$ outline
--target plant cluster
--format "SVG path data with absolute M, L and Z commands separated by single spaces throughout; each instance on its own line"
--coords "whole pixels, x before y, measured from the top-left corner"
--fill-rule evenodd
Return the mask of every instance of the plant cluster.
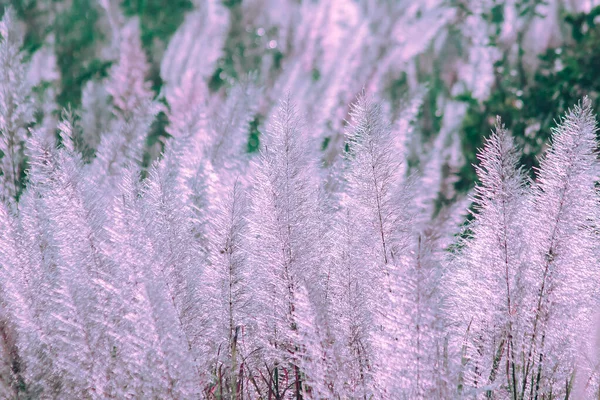
M 419 117 L 427 106 L 428 90 L 420 86 L 403 100 L 385 101 L 386 69 L 366 75 L 362 63 L 384 62 L 416 49 L 407 44 L 380 43 L 378 50 L 361 63 L 354 60 L 373 42 L 368 26 L 359 22 L 355 47 L 346 49 L 311 30 L 335 14 L 328 11 L 340 4 L 306 3 L 301 8 L 303 18 L 317 15 L 287 39 L 286 49 L 321 48 L 336 49 L 340 61 L 323 56 L 307 64 L 283 63 L 274 82 L 264 81 L 274 66 L 268 59 L 257 72 L 212 92 L 210 74 L 219 61 L 218 52 L 203 53 L 223 31 L 224 6 L 210 2 L 187 18 L 165 52 L 160 72 L 167 85 L 158 100 L 152 89 L 152 69 L 143 50 L 139 21 L 114 14 L 114 59 L 103 80 L 91 81 L 83 88 L 81 109 L 64 109 L 59 119 L 45 108 L 51 100 L 39 102 L 22 51 L 23 33 L 10 7 L 0 23 L 0 280 L 0 397 L 10 399 L 125 399 L 445 399 L 462 398 L 523 399 L 592 398 L 599 396 L 600 269 L 597 132 L 592 100 L 585 96 L 557 122 L 539 168 L 532 172 L 521 164 L 521 149 L 499 119 L 479 155 L 476 189 L 465 199 L 453 191 L 461 156 L 456 135 L 461 113 L 456 102 L 448 102 L 439 134 L 430 143 L 420 136 Z M 249 152 L 248 131 L 265 125 L 257 152 Z M 160 114 L 165 138 L 159 147 L 149 145 Z M 434 7 L 430 16 L 410 26 L 419 33 L 440 15 Z M 401 26 L 390 24 L 374 36 L 381 40 Z M 404 23 L 414 18 L 415 9 L 406 11 Z M 354 88 L 359 80 L 369 82 L 363 91 Z M 102 4 L 107 14 L 114 10 L 107 0 Z M 371 18 L 382 10 L 363 9 Z M 198 41 L 189 39 L 200 30 Z

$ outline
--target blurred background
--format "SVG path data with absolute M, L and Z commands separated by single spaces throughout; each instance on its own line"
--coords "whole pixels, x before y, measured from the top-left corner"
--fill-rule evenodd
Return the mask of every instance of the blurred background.
M 257 151 L 265 124 L 278 100 L 289 93 L 308 122 L 307 127 L 322 152 L 324 165 L 334 164 L 338 154 L 344 150 L 342 137 L 350 104 L 363 89 L 382 103 L 391 123 L 399 123 L 404 110 L 418 107 L 418 116 L 411 126 L 396 127 L 408 136 L 408 167 L 413 168 L 434 164 L 437 177 L 431 181 L 439 192 L 440 206 L 468 191 L 475 181 L 476 151 L 490 131 L 497 114 L 518 139 L 526 166 L 536 166 L 556 118 L 587 93 L 598 108 L 600 83 L 600 0 L 274 0 L 3 0 L 2 6 L 13 5 L 18 21 L 18 32 L 12 32 L 21 42 L 28 82 L 33 87 L 37 124 L 55 124 L 64 108 L 71 108 L 91 130 L 95 121 L 105 127 L 107 104 L 114 101 L 104 88 L 104 82 L 122 50 L 124 34 L 139 38 L 146 60 L 138 60 L 144 67 L 140 69 L 163 109 L 151 126 L 146 162 L 157 155 L 167 135 L 168 110 L 174 106 L 172 99 L 202 98 L 208 109 L 220 106 L 233 88 L 250 83 L 258 90 L 249 91 L 254 110 L 247 124 L 249 153 Z

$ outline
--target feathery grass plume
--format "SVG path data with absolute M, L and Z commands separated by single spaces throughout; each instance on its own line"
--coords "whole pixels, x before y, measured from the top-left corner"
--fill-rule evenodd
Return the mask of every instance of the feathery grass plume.
M 155 162 L 149 172 L 149 177 L 144 183 L 142 204 L 147 233 L 152 246 L 152 265 L 157 276 L 162 278 L 178 320 L 178 328 L 186 339 L 191 357 L 194 361 L 190 373 L 200 376 L 198 369 L 198 346 L 201 332 L 200 319 L 201 315 L 200 311 L 201 307 L 198 290 L 199 277 L 202 273 L 202 258 L 194 245 L 192 213 L 185 176 L 181 163 L 183 150 L 177 142 L 168 142 L 163 160 Z
M 348 166 L 345 176 L 348 185 L 349 201 L 348 205 L 352 210 L 357 225 L 363 228 L 361 233 L 366 241 L 365 246 L 369 248 L 365 258 L 372 256 L 370 263 L 379 264 L 375 269 L 385 270 L 386 266 L 393 263 L 395 245 L 393 237 L 399 227 L 395 223 L 399 221 L 401 205 L 395 202 L 395 196 L 402 181 L 400 170 L 402 159 L 391 151 L 394 147 L 394 140 L 390 126 L 383 120 L 380 107 L 363 93 L 354 104 L 351 114 L 352 119 L 346 133 L 348 152 Z
M 190 80 L 190 76 L 187 72 L 181 79 L 181 84 L 166 93 L 165 98 L 168 104 L 168 115 L 169 123 L 165 130 L 174 138 L 194 137 L 200 152 L 207 146 L 207 144 L 212 137 L 205 132 L 208 128 L 207 113 L 207 92 L 194 88 Z
M 553 130 L 551 146 L 542 160 L 526 217 L 526 235 L 529 249 L 526 261 L 529 266 L 524 279 L 524 286 L 528 288 L 524 301 L 525 307 L 530 313 L 525 342 L 520 355 L 525 361 L 519 379 L 519 396 L 564 396 L 571 391 L 574 374 L 575 356 L 582 346 L 597 305 L 598 283 L 600 279 L 596 250 L 597 238 L 593 231 L 597 224 L 595 208 L 599 207 L 595 184 L 598 178 L 597 141 L 596 137 L 597 127 L 591 101 L 587 96 L 580 103 L 573 107 Z
M 417 90 L 402 101 L 401 106 L 395 113 L 397 116 L 392 124 L 392 129 L 395 134 L 395 144 L 397 151 L 401 153 L 406 159 L 407 163 L 413 156 L 414 149 L 413 148 L 416 142 L 420 142 L 422 138 L 417 127 L 415 126 L 418 119 L 418 115 L 422 110 L 425 97 L 428 93 L 428 89 L 426 85 L 421 85 Z M 408 171 L 408 166 L 403 164 L 404 169 Z M 393 114 L 393 110 L 388 113 Z
M 377 367 L 381 386 L 386 396 L 397 398 L 419 398 L 442 399 L 447 398 L 448 369 L 443 365 L 448 362 L 444 352 L 444 335 L 443 314 L 441 308 L 441 280 L 445 261 L 444 244 L 456 229 L 452 224 L 453 218 L 452 211 L 442 209 L 435 213 L 431 210 L 417 205 L 423 201 L 422 193 L 427 191 L 416 176 L 406 176 L 407 170 L 405 159 L 408 155 L 406 145 L 412 130 L 411 124 L 419 111 L 425 91 L 422 87 L 400 110 L 390 135 L 395 146 L 386 150 L 395 155 L 401 164 L 395 166 L 395 181 L 390 181 L 393 188 L 392 202 L 395 209 L 387 215 L 396 214 L 396 229 L 390 236 L 397 248 L 393 265 L 389 270 L 389 288 L 386 306 L 382 307 L 376 319 L 386 330 L 377 333 L 378 349 L 385 361 Z
M 474 189 L 474 217 L 468 228 L 470 233 L 453 259 L 447 276 L 448 304 L 449 319 L 456 338 L 462 342 L 454 344 L 459 348 L 463 345 L 461 337 L 468 331 L 467 342 L 468 361 L 461 368 L 460 372 L 464 377 L 465 392 L 486 390 L 513 396 L 518 385 L 516 374 L 523 368 L 517 355 L 523 344 L 523 331 L 526 316 L 523 301 L 524 289 L 522 280 L 524 248 L 523 223 L 524 201 L 528 190 L 525 184 L 525 177 L 519 165 L 519 154 L 513 139 L 498 117 L 495 130 L 487 140 L 479 156 L 480 164 L 475 167 L 481 183 Z
M 113 358 L 118 359 L 115 376 L 117 383 L 126 383 L 121 386 L 110 387 L 109 394 L 119 397 L 131 396 L 154 397 L 164 396 L 169 385 L 167 367 L 160 345 L 151 302 L 146 287 L 147 276 L 152 276 L 149 270 L 151 252 L 148 241 L 144 236 L 144 232 L 139 201 L 139 175 L 137 167 L 129 167 L 122 175 L 114 197 L 105 203 L 110 217 L 105 225 L 106 239 L 101 245 L 101 250 L 107 259 L 117 267 L 113 271 L 113 279 L 117 282 L 121 304 L 115 306 L 121 314 L 116 323 L 119 329 L 115 339 Z
M 33 204 L 37 203 L 45 213 L 37 217 L 46 219 L 38 223 L 47 224 L 46 234 L 54 255 L 54 265 L 50 265 L 43 284 L 50 287 L 47 295 L 55 300 L 57 290 L 63 297 L 63 308 L 51 313 L 56 319 L 54 326 L 49 326 L 50 336 L 55 329 L 61 331 L 71 318 L 76 318 L 80 326 L 85 356 L 87 351 L 89 359 L 84 358 L 78 363 L 73 363 L 70 368 L 77 368 L 80 375 L 86 376 L 90 383 L 82 386 L 78 384 L 71 388 L 68 379 L 60 391 L 66 396 L 73 391 L 80 390 L 105 396 L 122 396 L 137 385 L 137 381 L 130 377 L 138 367 L 129 347 L 123 345 L 121 323 L 127 311 L 123 305 L 121 279 L 122 271 L 105 252 L 106 234 L 105 205 L 94 186 L 84 178 L 81 158 L 76 154 L 69 123 L 64 122 L 59 125 L 63 148 L 55 149 L 40 142 L 32 142 L 32 176 Z M 58 343 L 51 343 L 54 349 L 60 349 L 63 344 L 59 341 L 69 338 L 58 333 Z M 58 280 L 54 275 L 53 269 L 58 270 Z M 42 254 L 42 259 L 48 255 Z
M 193 213 L 194 236 L 198 247 L 206 258 L 208 251 L 208 228 L 210 217 L 208 210 L 210 203 L 209 198 L 213 198 L 216 175 L 208 154 L 214 139 L 214 132 L 211 128 L 207 116 L 206 93 L 195 88 L 191 83 L 189 74 L 187 72 L 181 80 L 180 86 L 174 87 L 166 93 L 166 97 L 169 107 L 167 114 L 169 121 L 166 130 L 178 144 L 181 154 L 179 169 L 186 181 L 189 198 L 185 201 L 189 203 Z
M 119 378 L 118 369 L 122 363 L 119 356 L 112 353 L 118 342 L 119 329 L 115 322 L 122 317 L 119 284 L 116 274 L 117 269 L 100 249 L 106 238 L 104 230 L 105 216 L 104 204 L 96 186 L 85 179 L 82 158 L 78 151 L 72 123 L 68 119 L 60 122 L 58 128 L 62 147 L 56 150 L 58 168 L 51 175 L 53 183 L 47 195 L 48 207 L 53 207 L 49 213 L 53 227 L 53 232 L 60 258 L 65 267 L 77 272 L 85 283 L 73 289 L 75 298 L 79 305 L 85 307 L 80 311 L 86 322 L 86 337 L 94 351 L 92 371 L 95 381 L 94 390 L 98 393 L 109 393 L 127 386 L 126 382 L 114 382 Z
M 133 112 L 127 120 L 118 117 L 109 127 L 111 131 L 103 134 L 96 153 L 96 157 L 86 168 L 88 169 L 87 176 L 99 186 L 103 188 L 101 192 L 107 195 L 112 195 L 111 191 L 117 186 L 120 176 L 128 165 L 133 162 L 140 166 L 142 162 L 145 142 L 151 124 L 158 111 L 156 104 L 149 101 L 140 108 Z
M 145 80 L 148 75 L 149 67 L 145 54 L 141 46 L 139 23 L 137 19 L 132 19 L 119 31 L 120 39 L 118 62 L 112 67 L 109 76 L 105 81 L 106 91 L 112 98 L 114 119 L 107 125 L 108 131 L 102 134 L 96 153 L 96 157 L 90 165 L 89 176 L 96 180 L 99 186 L 104 186 L 103 193 L 110 194 L 110 189 L 116 188 L 120 174 L 126 166 L 133 162 L 141 164 L 143 159 L 146 141 L 150 127 L 155 117 L 161 109 L 160 105 L 153 101 L 154 94 L 150 87 L 150 82 Z
M 39 313 L 45 316 L 41 321 L 43 331 L 52 352 L 52 382 L 55 378 L 54 395 L 65 397 L 84 397 L 90 395 L 93 387 L 102 392 L 105 383 L 100 375 L 96 375 L 94 362 L 97 349 L 90 336 L 99 332 L 94 329 L 92 321 L 97 293 L 90 280 L 87 268 L 90 261 L 85 244 L 77 241 L 71 244 L 70 239 L 74 232 L 80 237 L 89 233 L 81 204 L 81 198 L 77 188 L 81 183 L 76 163 L 56 148 L 52 142 L 36 130 L 28 142 L 31 162 L 30 184 L 25 195 L 26 199 L 21 212 L 23 225 L 31 236 L 31 258 L 36 272 L 32 278 L 37 281 L 40 304 Z M 79 265 L 77 259 L 80 255 L 84 266 Z
M 449 372 L 445 328 L 442 307 L 442 279 L 445 263 L 444 255 L 441 249 L 442 236 L 445 232 L 432 229 L 413 235 L 406 267 L 399 276 L 401 291 L 404 295 L 401 300 L 402 309 L 408 318 L 404 342 L 406 349 L 401 359 L 403 363 L 402 375 L 408 376 L 411 380 L 400 389 L 400 394 L 406 398 L 444 399 L 450 397 L 448 389 L 450 376 Z
M 124 348 L 129 346 L 132 350 L 129 361 L 139 365 L 127 372 L 131 377 L 132 386 L 130 390 L 144 397 L 189 397 L 200 393 L 197 376 L 186 338 L 182 331 L 178 311 L 174 306 L 165 277 L 156 264 L 154 252 L 155 244 L 148 232 L 148 223 L 145 218 L 144 204 L 141 197 L 143 184 L 139 182 L 139 168 L 132 166 L 122 176 L 119 188 L 119 193 L 114 199 L 112 207 L 114 211 L 109 230 L 111 239 L 106 246 L 115 262 L 125 270 L 123 296 L 128 312 L 127 316 L 122 322 Z
M 371 336 L 373 313 L 370 292 L 375 284 L 370 275 L 370 271 L 363 264 L 362 247 L 353 222 L 351 208 L 343 207 L 336 215 L 333 231 L 334 244 L 332 248 L 332 269 L 330 281 L 332 302 L 330 311 L 332 328 L 335 336 L 335 362 L 338 367 L 335 381 L 337 385 L 336 391 L 340 398 L 364 398 L 369 395 L 372 382 L 371 372 L 373 360 L 373 345 Z M 341 200 L 346 201 L 344 196 Z
M 0 224 L 3 234 L 0 238 L 0 378 L 0 395 L 6 398 L 18 397 L 19 393 L 24 385 L 21 368 L 26 354 L 19 354 L 17 340 L 23 340 L 23 350 L 30 349 L 40 341 L 34 341 L 27 343 L 27 334 L 31 327 L 31 319 L 26 299 L 19 292 L 19 287 L 22 283 L 19 258 L 16 252 L 18 248 L 15 236 L 13 217 L 7 210 L 5 204 L 0 201 Z M 27 290 L 26 286 L 20 288 Z M 36 366 L 34 362 L 32 367 Z
M 156 376 L 165 371 L 156 372 L 154 365 L 162 365 L 150 353 L 159 349 L 155 341 L 148 339 L 148 332 L 154 332 L 149 323 L 151 311 L 147 292 L 142 294 L 131 287 L 132 274 L 136 284 L 144 285 L 145 281 L 140 275 L 140 266 L 126 256 L 136 257 L 137 262 L 145 262 L 141 268 L 147 269 L 151 262 L 149 248 L 142 246 L 148 241 L 141 237 L 131 238 L 131 229 L 136 226 L 140 232 L 146 232 L 139 220 L 140 213 L 131 204 L 129 209 L 133 214 L 125 226 L 119 217 L 123 218 L 118 207 L 134 189 L 127 191 L 130 187 L 137 188 L 129 179 L 134 175 L 129 168 L 124 171 L 124 186 L 113 199 L 98 195 L 98 188 L 88 179 L 82 179 L 73 186 L 77 193 L 69 197 L 81 203 L 71 204 L 69 211 L 62 211 L 63 216 L 71 212 L 84 213 L 86 225 L 79 226 L 76 233 L 70 233 L 71 248 L 81 247 L 79 255 L 79 267 L 84 269 L 92 287 L 91 293 L 95 296 L 87 313 L 90 319 L 88 336 L 97 353 L 94 363 L 94 373 L 103 380 L 104 387 L 96 386 L 96 392 L 102 390 L 103 396 L 115 397 L 140 396 L 164 393 Z M 62 122 L 59 126 L 63 147 L 59 154 L 76 163 L 80 172 L 84 172 L 80 158 L 76 154 L 69 123 Z M 144 249 L 133 256 L 129 246 L 133 240 L 137 250 Z M 172 387 L 171 382 L 163 382 L 162 387 Z M 75 216 L 69 219 L 71 225 L 77 220 Z M 138 301 L 148 308 L 144 309 L 137 305 Z M 120 226 L 121 232 L 114 230 Z
M 229 25 L 229 10 L 222 2 L 215 0 L 196 1 L 195 9 L 187 14 L 184 21 L 170 40 L 160 65 L 160 74 L 166 85 L 167 98 L 175 88 L 183 87 L 183 83 L 187 84 L 192 90 L 207 93 L 208 89 L 207 83 L 217 67 L 217 62 L 221 56 L 225 47 L 226 35 Z
M 312 301 L 305 285 L 301 285 L 296 289 L 294 302 L 295 306 L 294 316 L 297 326 L 295 333 L 298 350 L 294 355 L 294 363 L 301 367 L 303 384 L 300 394 L 302 398 L 313 399 L 331 398 L 335 396 L 335 387 L 331 377 L 329 353 L 331 350 L 323 330 L 327 325 L 319 324 L 318 311 L 314 308 L 319 305 Z
M 585 343 L 578 355 L 578 361 L 575 367 L 577 372 L 573 384 L 573 394 L 574 398 L 588 398 L 597 397 L 600 392 L 598 373 L 600 372 L 600 315 L 596 312 L 593 325 L 588 328 L 588 335 L 585 339 Z
M 407 214 L 403 208 L 407 203 L 403 175 L 401 167 L 402 158 L 395 154 L 394 138 L 390 125 L 384 121 L 380 107 L 363 93 L 353 105 L 351 113 L 352 119 L 346 133 L 348 151 L 345 178 L 347 182 L 347 196 L 342 207 L 347 216 L 350 227 L 346 228 L 356 236 L 356 252 L 345 269 L 350 269 L 348 277 L 371 282 L 372 286 L 363 287 L 351 282 L 361 293 L 354 294 L 366 302 L 366 309 L 351 311 L 366 313 L 356 318 L 363 330 L 364 340 L 370 344 L 362 343 L 363 348 L 352 350 L 361 353 L 360 384 L 366 391 L 363 396 L 395 395 L 387 384 L 400 379 L 398 368 L 402 365 L 395 357 L 401 355 L 401 350 L 397 345 L 404 316 L 399 300 L 400 292 L 397 280 L 404 261 L 406 247 L 408 243 Z M 383 355 L 386 351 L 392 351 L 387 363 Z M 360 271 L 350 271 L 356 268 Z
M 33 114 L 34 110 L 31 98 L 31 89 L 26 77 L 26 66 L 23 62 L 23 55 L 20 49 L 24 38 L 17 25 L 16 14 L 12 7 L 7 7 L 0 24 L 0 150 L 3 154 L 0 160 L 0 166 L 2 173 L 0 191 L 0 198 L 7 203 L 14 203 L 18 198 L 22 190 L 22 176 L 25 169 L 24 144 L 27 138 L 27 127 L 34 122 Z
M 0 367 L 2 378 L 0 393 L 7 398 L 19 398 L 23 396 L 39 396 L 43 393 L 49 393 L 48 389 L 51 363 L 45 358 L 49 356 L 43 333 L 40 329 L 36 288 L 32 276 L 35 272 L 27 257 L 28 249 L 20 221 L 10 213 L 5 203 L 0 203 L 0 228 L 3 233 L 0 237 L 0 336 L 2 360 Z
M 112 67 L 109 77 L 106 82 L 106 90 L 111 95 L 116 114 L 122 116 L 125 120 L 129 119 L 132 114 L 141 107 L 146 106 L 146 102 L 154 97 L 154 95 L 150 87 L 150 82 L 146 81 L 150 68 L 141 44 L 139 22 L 135 17 L 126 23 L 119 32 L 120 38 L 119 53 L 117 63 Z
M 168 133 L 179 141 L 179 146 L 183 151 L 180 161 L 182 163 L 181 170 L 186 176 L 187 185 L 190 189 L 190 196 L 195 223 L 195 234 L 200 246 L 207 252 L 207 234 L 210 216 L 208 211 L 212 203 L 218 203 L 225 192 L 237 181 L 247 186 L 247 169 L 249 158 L 245 152 L 249 121 L 255 110 L 253 100 L 258 91 L 250 79 L 233 87 L 223 101 L 215 101 L 214 110 L 209 109 L 210 105 L 206 101 L 206 93 L 199 93 L 189 86 L 185 76 L 180 86 L 170 91 L 167 98 L 170 105 Z
M 443 114 L 442 125 L 440 131 L 430 145 L 418 150 L 416 155 L 418 159 L 419 167 L 415 174 L 420 188 L 415 194 L 416 214 L 416 223 L 425 226 L 433 220 L 440 209 L 452 203 L 456 195 L 454 185 L 458 178 L 457 172 L 464 163 L 464 157 L 461 151 L 461 143 L 459 135 L 459 130 L 462 123 L 463 114 L 466 110 L 466 104 L 454 101 L 446 104 Z
M 374 332 L 377 361 L 374 370 L 377 375 L 378 388 L 385 397 L 408 399 L 417 398 L 444 399 L 449 397 L 447 386 L 449 377 L 448 360 L 446 353 L 444 316 L 442 309 L 442 278 L 445 265 L 445 257 L 443 244 L 447 241 L 446 234 L 456 229 L 451 222 L 451 215 L 439 214 L 436 221 L 424 226 L 414 222 L 419 218 L 413 210 L 415 182 L 410 179 L 401 184 L 393 202 L 397 205 L 399 218 L 397 224 L 400 228 L 391 236 L 396 246 L 394 262 L 388 270 L 390 275 L 385 277 L 388 289 L 376 309 L 375 324 L 382 328 Z
M 293 362 L 300 346 L 295 340 L 298 324 L 294 317 L 296 292 L 301 284 L 313 287 L 316 253 L 315 246 L 318 224 L 316 219 L 317 199 L 317 186 L 312 180 L 314 168 L 302 129 L 300 120 L 291 101 L 287 99 L 281 103 L 280 108 L 267 133 L 255 170 L 251 212 L 249 217 L 250 261 L 256 269 L 252 288 L 256 291 L 257 307 L 262 311 L 259 320 L 261 341 L 268 375 L 266 392 L 280 396 L 287 384 L 297 396 L 303 391 L 302 372 L 299 365 Z M 279 379 L 281 374 L 286 375 L 285 386 Z
M 208 351 L 204 356 L 208 367 L 217 378 L 215 392 L 220 396 L 235 399 L 242 397 L 241 388 L 244 382 L 243 367 L 243 359 L 253 348 L 253 335 L 257 335 L 254 321 L 257 311 L 254 307 L 250 285 L 252 281 L 244 243 L 246 234 L 248 205 L 245 193 L 240 183 L 236 182 L 227 195 L 211 206 L 211 221 L 209 233 L 209 263 L 205 268 L 202 277 L 202 284 L 205 288 L 203 313 L 207 321 L 207 327 L 202 340 Z
M 218 173 L 222 182 L 228 186 L 232 184 L 234 180 L 242 179 L 249 160 L 247 153 L 246 155 L 249 128 L 249 124 L 257 109 L 256 99 L 261 93 L 254 83 L 255 75 L 251 74 L 227 93 L 227 97 L 222 103 L 218 102 L 213 107 L 211 118 L 212 122 L 211 126 L 214 136 L 207 156 Z

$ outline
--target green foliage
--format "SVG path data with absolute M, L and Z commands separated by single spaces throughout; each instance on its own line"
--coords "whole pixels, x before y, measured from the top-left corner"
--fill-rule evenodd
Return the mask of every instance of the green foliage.
M 23 49 L 29 56 L 41 47 L 49 34 L 53 33 L 58 66 L 61 77 L 60 87 L 58 91 L 57 100 L 60 107 L 78 107 L 81 101 L 81 91 L 84 84 L 92 78 L 102 78 L 106 76 L 111 63 L 100 59 L 97 53 L 97 43 L 105 39 L 97 25 L 102 10 L 95 2 L 87 0 L 71 0 L 67 8 L 57 7 L 40 7 L 40 0 L 23 1 L 13 0 L 9 1 L 15 9 L 19 17 L 27 26 Z M 153 89 L 158 92 L 162 84 L 159 75 L 159 59 L 170 38 L 182 22 L 186 12 L 194 7 L 190 0 L 173 0 L 166 6 L 161 0 L 124 0 L 121 5 L 126 16 L 139 16 L 141 24 L 141 40 L 152 64 L 150 79 L 153 83 Z M 154 60 L 155 53 L 159 55 L 158 59 Z M 46 15 L 56 11 L 56 15 Z
M 16 11 L 18 16 L 26 25 L 25 37 L 23 47 L 27 59 L 44 44 L 49 34 L 53 34 L 57 64 L 61 77 L 60 85 L 58 89 L 57 100 L 60 107 L 79 106 L 81 99 L 81 90 L 85 82 L 95 77 L 100 78 L 106 76 L 110 63 L 97 58 L 96 49 L 96 43 L 104 39 L 96 25 L 99 17 L 99 10 L 96 4 L 87 0 L 72 0 L 67 8 L 39 7 L 37 0 L 26 1 L 12 0 L 11 4 Z
M 29 55 L 39 49 L 43 43 L 44 37 L 48 30 L 39 24 L 32 24 L 32 22 L 40 17 L 38 10 L 35 6 L 37 2 L 31 1 L 25 1 L 13 0 L 6 4 L 2 3 L 2 8 L 0 11 L 2 14 L 4 11 L 4 7 L 9 4 L 12 6 L 20 20 L 24 21 L 29 25 L 33 25 L 34 29 L 30 29 L 26 32 L 23 47 L 24 52 Z
M 152 154 L 151 149 L 158 145 L 159 153 L 162 153 L 166 139 L 171 136 L 165 131 L 169 121 L 167 115 L 162 111 L 158 113 L 150 128 L 150 131 L 146 140 L 146 151 L 144 151 L 142 162 L 142 175 L 145 177 L 151 164 L 154 160 L 156 154 Z
M 468 102 L 469 108 L 462 127 L 462 143 L 466 164 L 461 172 L 461 179 L 457 184 L 457 189 L 464 191 L 470 188 L 476 177 L 472 166 L 476 161 L 476 150 L 482 146 L 483 139 L 492 129 L 495 115 L 500 115 L 504 123 L 513 133 L 524 152 L 522 161 L 527 168 L 539 166 L 539 156 L 543 151 L 549 137 L 551 127 L 555 125 L 554 116 L 565 113 L 568 107 L 575 103 L 586 94 L 591 98 L 595 109 L 600 108 L 600 76 L 597 71 L 600 64 L 600 6 L 595 8 L 591 12 L 565 16 L 564 20 L 570 28 L 572 39 L 562 47 L 549 49 L 539 57 L 539 66 L 533 74 L 524 73 L 521 65 L 512 63 L 506 57 L 495 64 L 495 86 L 490 97 L 480 105 L 467 93 L 456 98 Z
M 166 3 L 162 0 L 124 0 L 121 5 L 126 16 L 137 16 L 140 18 L 141 36 L 141 41 L 151 63 L 151 76 L 148 77 L 153 83 L 152 87 L 155 92 L 159 92 L 162 85 L 159 67 L 162 54 L 169 40 L 184 20 L 185 13 L 193 8 L 193 3 L 189 0 L 172 0 Z
M 174 0 L 169 2 L 167 7 L 164 1 L 160 0 L 124 0 L 122 3 L 122 8 L 126 16 L 139 16 L 141 28 L 141 38 L 143 46 L 149 50 L 153 48 L 155 41 L 159 41 L 166 43 L 182 23 L 186 12 L 193 8 L 192 2 L 188 0 Z
M 101 33 L 96 26 L 99 16 L 99 11 L 94 3 L 87 0 L 73 0 L 70 7 L 63 12 L 57 14 L 52 29 L 55 35 L 57 62 L 61 77 L 61 86 L 57 98 L 59 106 L 66 107 L 70 104 L 76 107 L 81 103 L 81 90 L 86 81 L 94 77 L 102 78 L 106 76 L 110 63 L 97 58 L 95 51 L 96 42 L 103 40 Z
M 261 133 L 259 129 L 260 124 L 263 117 L 258 113 L 251 122 L 250 120 L 249 129 L 249 138 L 247 148 L 248 153 L 258 152 L 260 143 L 260 137 Z

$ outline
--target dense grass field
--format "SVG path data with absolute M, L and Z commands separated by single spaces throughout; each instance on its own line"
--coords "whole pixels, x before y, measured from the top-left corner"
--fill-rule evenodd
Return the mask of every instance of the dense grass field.
M 19 0 L 4 3 L 0 25 L 0 399 L 600 399 L 600 210 L 597 121 L 600 81 L 600 5 L 595 1 L 297 0 L 143 0 Z

